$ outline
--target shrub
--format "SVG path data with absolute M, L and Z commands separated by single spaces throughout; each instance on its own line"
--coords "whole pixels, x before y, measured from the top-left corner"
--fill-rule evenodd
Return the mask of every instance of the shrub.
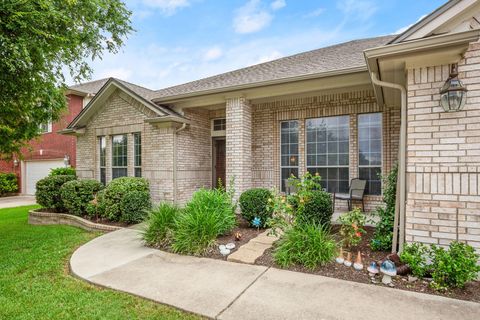
M 282 234 L 287 230 L 293 227 L 295 221 L 294 216 L 295 212 L 292 205 L 288 201 L 285 196 L 281 195 L 274 189 L 272 198 L 268 202 L 267 210 L 271 214 L 271 218 L 267 219 L 266 225 L 272 230 L 268 233 L 278 236 L 280 230 Z
M 162 203 L 157 206 L 151 209 L 148 215 L 149 217 L 147 221 L 143 236 L 144 241 L 149 245 L 164 245 L 169 243 L 172 239 L 174 226 L 175 226 L 175 218 L 180 214 L 180 210 L 177 206 L 167 203 Z
M 65 207 L 67 212 L 71 214 L 79 216 L 83 215 L 87 213 L 87 207 L 90 203 L 95 197 L 96 193 L 103 188 L 102 184 L 96 180 L 88 179 L 90 180 L 73 180 L 69 181 L 62 185 L 60 189 L 61 198 Z
M 440 289 L 442 288 L 457 287 L 463 288 L 467 282 L 477 279 L 477 273 L 480 272 L 480 266 L 476 265 L 480 256 L 475 251 L 473 247 L 464 243 L 453 241 L 449 246 L 449 250 L 433 245 L 431 246 L 432 254 L 432 270 L 433 286 Z
M 121 212 L 120 221 L 127 223 L 139 223 L 143 221 L 147 215 L 147 210 L 151 208 L 150 193 L 147 191 L 138 191 L 134 190 L 125 194 L 120 204 Z
M 2 196 L 9 193 L 14 193 L 18 191 L 18 183 L 17 176 L 13 173 L 0 173 L 0 196 Z
M 50 172 L 49 176 L 66 175 L 72 175 L 76 176 L 76 169 L 72 167 L 60 167 L 56 168 L 52 168 L 50 171 Z
M 178 218 L 175 223 L 174 240 L 172 246 L 174 252 L 190 254 L 201 254 L 214 244 L 217 237 L 232 230 L 236 223 L 236 218 L 231 201 L 226 193 L 216 190 L 210 190 L 202 189 L 194 193 L 192 198 Z
M 246 191 L 242 193 L 239 199 L 242 217 L 250 223 L 256 217 L 260 218 L 261 222 L 261 227 L 264 227 L 266 222 L 271 216 L 271 214 L 268 210 L 268 200 L 272 198 L 272 193 L 268 189 L 260 188 L 254 188 Z
M 65 183 L 69 181 L 76 180 L 76 176 L 70 175 L 59 175 L 55 176 L 49 176 L 38 181 L 36 185 L 36 202 L 40 205 L 45 208 L 51 209 L 57 212 L 65 212 L 65 207 L 61 195 L 61 188 Z
M 321 266 L 333 260 L 336 254 L 337 248 L 335 241 L 330 233 L 329 228 L 312 223 L 302 223 L 286 231 L 279 241 L 277 246 L 274 251 L 273 256 L 276 263 L 282 267 L 288 267 L 294 264 L 299 264 L 310 269 L 314 269 L 318 266 Z
M 297 212 L 297 218 L 300 223 L 312 223 L 329 226 L 331 222 L 333 211 L 331 195 L 324 191 L 319 191 L 315 190 L 306 192 L 300 195 L 299 204 L 300 202 Z
M 392 246 L 393 230 L 394 218 L 395 214 L 396 192 L 398 170 L 398 166 L 396 163 L 387 176 L 383 176 L 383 200 L 385 204 L 385 208 L 379 207 L 374 214 L 380 218 L 376 225 L 374 236 L 371 242 L 371 248 L 374 250 L 390 250 Z
M 344 246 L 348 248 L 357 246 L 361 241 L 363 235 L 361 234 L 365 234 L 364 226 L 366 222 L 366 216 L 359 208 L 355 208 L 355 209 L 339 217 L 339 221 L 341 224 L 340 233 L 343 238 L 342 243 Z
M 404 248 L 400 255 L 400 259 L 403 263 L 408 264 L 412 271 L 413 275 L 420 278 L 424 276 L 427 270 L 427 258 L 429 254 L 428 247 L 421 243 L 414 243 L 410 244 L 405 244 Z
M 104 217 L 113 221 L 120 221 L 122 214 L 122 201 L 126 194 L 134 191 L 149 192 L 149 186 L 148 181 L 142 178 L 132 177 L 121 177 L 111 181 L 107 186 L 98 201 L 98 206 Z

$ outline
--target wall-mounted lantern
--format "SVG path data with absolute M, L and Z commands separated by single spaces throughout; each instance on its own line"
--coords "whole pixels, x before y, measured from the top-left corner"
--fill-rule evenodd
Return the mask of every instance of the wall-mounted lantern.
M 454 112 L 462 110 L 466 102 L 467 94 L 467 89 L 463 84 L 458 78 L 458 64 L 452 64 L 450 73 L 449 77 L 444 84 L 440 90 L 440 104 L 446 112 Z
M 70 157 L 67 155 L 65 155 L 63 160 L 65 167 L 69 167 L 70 163 Z
M 15 158 L 13 161 L 14 168 L 15 166 L 16 168 L 19 164 L 19 160 Z

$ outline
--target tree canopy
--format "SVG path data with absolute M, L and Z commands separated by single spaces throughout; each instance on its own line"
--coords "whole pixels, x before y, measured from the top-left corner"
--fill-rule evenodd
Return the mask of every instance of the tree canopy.
M 26 142 L 39 134 L 39 126 L 49 121 L 56 121 L 66 106 L 64 72 L 69 72 L 72 78 L 77 82 L 88 79 L 92 72 L 88 62 L 94 59 L 100 59 L 105 52 L 116 53 L 123 44 L 128 34 L 133 31 L 130 19 L 131 13 L 121 0 L 1 0 L 0 5 L 0 155 L 17 153 Z

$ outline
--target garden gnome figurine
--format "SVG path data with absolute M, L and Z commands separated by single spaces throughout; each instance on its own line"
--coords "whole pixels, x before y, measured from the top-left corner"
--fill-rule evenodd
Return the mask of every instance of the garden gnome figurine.
M 348 267 L 352 266 L 351 253 L 352 252 L 348 252 L 346 260 L 344 261 L 344 265 Z
M 362 252 L 358 251 L 356 260 L 354 264 L 353 265 L 354 269 L 358 271 L 362 270 L 363 268 L 361 253 Z
M 379 272 L 376 262 L 371 262 L 370 266 L 367 269 L 368 273 L 369 271 L 369 276 L 371 277 L 375 277 L 375 275 L 379 273 Z
M 340 251 L 338 257 L 336 258 L 336 262 L 339 264 L 343 264 L 345 260 L 344 258 L 343 249 L 344 248 L 340 248 Z

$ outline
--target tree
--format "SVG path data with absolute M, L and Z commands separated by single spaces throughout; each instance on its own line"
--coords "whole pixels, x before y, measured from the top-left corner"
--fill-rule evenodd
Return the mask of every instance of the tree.
M 87 60 L 100 59 L 105 51 L 116 53 L 123 44 L 127 35 L 133 31 L 130 19 L 131 13 L 121 0 L 1 0 L 0 6 L 0 155 L 17 153 L 26 142 L 39 134 L 39 126 L 43 123 L 57 120 L 66 106 L 66 100 L 64 94 L 66 87 L 63 72 L 67 70 L 77 83 L 89 78 L 92 72 Z

